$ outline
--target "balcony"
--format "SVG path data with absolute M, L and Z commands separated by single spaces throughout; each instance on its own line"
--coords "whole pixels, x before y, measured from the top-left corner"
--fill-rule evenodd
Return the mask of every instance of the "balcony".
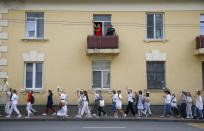
M 204 55 L 204 35 L 199 35 L 201 36 L 196 37 L 196 48 L 194 52 L 195 55 Z
M 87 38 L 87 54 L 119 54 L 120 50 L 118 44 L 118 37 L 117 35 L 111 36 L 99 36 L 89 35 Z

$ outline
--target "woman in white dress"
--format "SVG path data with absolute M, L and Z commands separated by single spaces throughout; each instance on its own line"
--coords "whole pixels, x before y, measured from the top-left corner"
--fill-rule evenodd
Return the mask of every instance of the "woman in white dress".
M 84 91 L 84 94 L 82 94 L 82 99 L 81 97 L 83 105 L 83 106 L 81 110 L 81 116 L 79 117 L 83 116 L 84 113 L 86 113 L 86 117 L 89 118 L 91 117 L 91 113 L 89 107 L 89 99 L 87 91 Z
M 119 112 L 122 113 L 124 118 L 126 117 L 126 114 L 123 112 L 122 107 L 122 101 L 121 90 L 118 90 L 117 93 L 116 107 L 116 113 L 115 118 L 118 118 L 118 114 Z
M 197 113 L 197 111 L 199 111 L 200 117 L 200 119 L 203 119 L 203 104 L 202 100 L 201 93 L 202 92 L 198 91 L 196 93 L 196 104 L 194 110 L 194 119 L 196 119 Z
M 59 93 L 60 99 L 59 109 L 57 113 L 57 116 L 67 116 L 67 95 L 62 91 L 63 92 Z
M 144 95 L 143 97 L 142 92 L 140 89 L 139 94 L 137 107 L 138 111 L 138 117 L 141 117 L 143 113 L 144 114 L 143 110 L 144 108 L 143 104 L 144 102 Z
M 79 101 L 78 107 L 78 111 L 76 117 L 81 117 L 81 112 L 83 105 L 83 103 L 82 98 L 84 93 L 82 92 L 84 92 L 83 89 L 78 90 L 80 89 L 78 89 L 77 91 L 78 103 Z

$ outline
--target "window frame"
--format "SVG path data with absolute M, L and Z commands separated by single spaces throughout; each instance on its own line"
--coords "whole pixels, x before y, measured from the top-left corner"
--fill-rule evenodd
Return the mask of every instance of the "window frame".
M 149 40 L 154 40 L 152 41 L 157 40 L 162 40 L 162 42 L 165 38 L 164 39 L 165 35 L 164 33 L 165 29 L 164 22 L 165 13 L 161 12 L 147 12 L 146 15 L 146 39 Z M 154 14 L 162 14 L 163 16 L 163 20 L 162 18 L 163 23 L 162 27 L 163 25 L 163 32 L 162 39 L 160 38 L 156 38 L 156 15 Z M 148 38 L 148 34 L 147 30 L 148 32 L 148 27 L 147 22 L 148 24 L 147 18 L 148 20 L 148 14 L 153 14 L 154 18 L 153 16 L 154 20 L 153 19 L 154 23 L 154 38 Z
M 93 20 L 94 24 L 98 22 L 102 23 L 102 28 L 101 26 L 102 30 L 102 36 L 105 36 L 106 34 L 106 32 L 104 30 L 104 24 L 105 22 L 109 22 L 111 25 L 112 21 L 112 15 L 110 14 L 93 14 Z M 110 16 L 111 20 L 109 21 L 96 21 L 94 20 L 94 16 L 98 16 L 96 15 L 101 16 L 106 16 L 104 15 L 109 16 Z M 96 35 L 94 34 L 95 28 L 93 24 L 93 26 L 93 34 Z
M 28 39 L 43 39 L 44 37 L 44 31 L 46 30 L 43 29 L 43 37 L 38 37 L 37 34 L 38 30 L 37 29 L 38 24 L 37 23 L 38 18 L 39 19 L 43 20 L 43 27 L 44 29 L 44 24 L 45 26 L 44 21 L 44 12 L 26 12 L 25 15 L 26 15 L 25 26 L 25 38 Z M 34 20 L 35 24 L 35 36 L 33 37 L 29 37 L 29 35 L 27 31 L 27 21 L 28 23 L 27 19 L 34 19 L 35 21 Z M 27 13 L 37 13 L 35 14 L 42 13 L 43 14 L 43 18 L 35 17 L 30 17 L 26 16 L 29 14 Z
M 29 90 L 39 91 L 43 90 L 43 84 L 44 86 L 43 81 L 44 81 L 43 76 L 44 75 L 43 70 L 44 65 L 43 62 L 25 62 L 24 65 L 24 89 L 26 90 L 31 89 Z M 27 78 L 26 74 L 27 68 L 26 64 L 30 64 L 28 63 L 33 64 L 33 70 L 32 71 L 33 75 L 32 78 L 33 76 L 32 81 L 32 88 L 26 88 L 26 76 Z M 42 64 L 42 88 L 36 88 L 36 64 L 38 63 Z
M 166 88 L 166 62 L 164 61 L 146 61 L 146 71 L 147 85 L 147 90 L 165 90 Z M 148 63 L 149 62 L 153 62 L 157 63 L 155 62 L 163 63 L 164 68 L 163 66 L 164 69 L 163 74 L 163 82 L 164 86 L 160 88 L 156 87 L 152 88 L 149 88 L 148 84 L 149 86 L 148 82 L 149 84 L 148 79 L 148 73 L 155 73 L 155 74 L 158 73 L 162 73 L 157 71 L 157 73 L 156 71 L 152 72 L 148 72 L 148 67 L 147 69 Z
M 204 18 L 204 14 L 200 14 L 200 35 L 203 35 L 204 35 L 204 34 L 203 34 L 201 34 L 201 23 L 203 23 L 202 27 L 203 25 L 203 33 L 204 33 L 204 19 L 202 20 L 201 21 L 201 16 L 203 16 Z
M 110 61 L 99 61 L 102 62 L 108 62 L 109 64 L 110 69 L 109 67 L 109 69 L 105 70 L 103 70 L 93 69 L 93 62 L 98 62 L 96 61 L 92 61 L 92 89 L 95 90 L 109 90 L 111 87 L 111 78 L 110 76 L 109 80 L 110 81 L 109 86 L 108 88 L 104 88 L 104 81 L 103 77 L 104 79 L 103 73 L 105 72 L 109 72 L 110 75 L 111 76 L 111 71 L 110 72 L 111 68 L 110 70 L 111 66 L 110 68 L 111 65 Z M 101 88 L 97 87 L 98 88 L 94 88 L 94 83 L 93 79 L 94 77 L 93 72 L 96 71 L 101 72 Z

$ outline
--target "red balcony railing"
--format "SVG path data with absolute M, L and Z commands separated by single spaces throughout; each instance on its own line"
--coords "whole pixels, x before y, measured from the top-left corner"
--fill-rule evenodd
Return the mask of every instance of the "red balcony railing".
M 89 35 L 87 38 L 87 48 L 90 49 L 117 49 L 118 47 L 118 37 L 117 35 L 109 36 L 99 36 Z
M 204 48 L 204 35 L 199 35 L 201 36 L 196 37 L 196 49 Z

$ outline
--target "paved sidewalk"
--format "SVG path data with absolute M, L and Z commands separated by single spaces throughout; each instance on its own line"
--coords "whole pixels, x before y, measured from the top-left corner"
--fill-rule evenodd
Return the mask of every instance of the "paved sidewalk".
M 29 118 L 25 118 L 25 116 L 20 117 L 22 118 L 18 118 L 16 117 L 18 116 L 14 115 L 10 118 L 6 118 L 5 116 L 1 116 L 0 119 L 0 121 L 144 121 L 161 122 L 187 122 L 200 123 L 204 123 L 204 120 L 196 119 L 190 119 L 172 118 L 167 117 L 163 118 L 158 117 L 160 116 L 144 117 L 139 118 L 135 117 L 130 117 L 122 118 L 124 117 L 115 118 L 111 116 L 105 117 L 96 118 L 96 117 L 87 118 L 83 117 L 81 118 L 77 118 L 74 116 L 63 117 L 51 116 L 32 116 Z

